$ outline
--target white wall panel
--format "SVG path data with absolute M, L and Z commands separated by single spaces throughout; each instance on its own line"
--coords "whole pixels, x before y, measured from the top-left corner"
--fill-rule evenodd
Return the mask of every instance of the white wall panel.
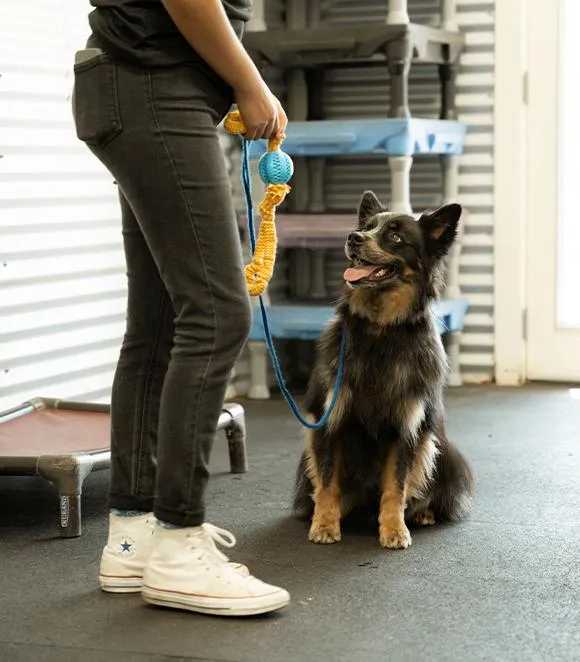
M 75 50 L 84 46 L 88 33 L 88 2 L 73 0 L 30 0 L 25 3 L 10 3 L 10 11 L 3 11 L 0 26 L 0 409 L 37 395 L 108 402 L 111 380 L 124 327 L 126 288 L 116 189 L 110 176 L 76 138 L 71 115 L 72 64 Z

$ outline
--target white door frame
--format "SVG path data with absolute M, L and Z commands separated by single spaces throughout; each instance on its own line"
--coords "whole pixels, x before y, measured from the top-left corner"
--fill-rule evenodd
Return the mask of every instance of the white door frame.
M 527 126 L 526 87 L 527 55 L 527 0 L 496 1 L 495 11 L 494 174 L 495 203 L 494 208 L 494 284 L 495 308 L 494 312 L 495 342 L 495 380 L 498 385 L 518 386 L 525 382 L 527 377 L 525 330 L 526 294 L 526 250 L 527 238 L 526 225 L 527 203 Z
M 570 383 L 578 381 L 580 373 L 580 330 L 574 325 L 567 326 L 559 320 L 559 290 L 569 288 L 559 277 L 570 278 L 561 273 L 564 224 L 571 222 L 570 203 L 576 189 L 575 162 L 571 168 L 567 160 L 575 151 L 569 140 L 575 128 L 562 124 L 573 122 L 570 111 L 565 105 L 568 95 L 575 82 L 571 84 L 569 69 L 564 80 L 565 67 L 576 66 L 566 48 L 577 48 L 574 21 L 578 20 L 578 0 L 556 0 L 549 9 L 545 0 L 528 0 L 530 16 L 529 27 L 529 87 L 528 124 L 530 132 L 528 147 L 528 224 L 529 231 L 528 252 L 528 326 L 527 375 L 530 380 L 537 379 Z M 571 85 L 569 90 L 562 85 Z

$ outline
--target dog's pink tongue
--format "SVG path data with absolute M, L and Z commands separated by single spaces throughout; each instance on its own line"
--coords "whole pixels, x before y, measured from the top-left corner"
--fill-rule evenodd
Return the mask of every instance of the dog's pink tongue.
M 374 272 L 377 268 L 373 266 L 358 266 L 356 267 L 350 267 L 346 269 L 343 276 L 345 281 L 350 282 L 355 282 L 363 278 L 368 276 Z

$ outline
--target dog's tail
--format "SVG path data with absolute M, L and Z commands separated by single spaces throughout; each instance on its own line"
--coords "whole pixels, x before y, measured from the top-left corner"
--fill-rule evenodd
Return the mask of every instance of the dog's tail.
M 304 451 L 301 457 L 297 468 L 293 502 L 293 511 L 296 516 L 300 518 L 308 518 L 312 515 L 314 508 L 314 504 L 311 495 L 312 489 L 312 485 L 307 473 L 307 464 L 306 451 Z
M 447 440 L 441 446 L 437 461 L 436 479 L 432 489 L 431 504 L 436 519 L 440 521 L 457 521 L 465 518 L 471 511 L 475 486 L 474 476 L 468 462 L 458 449 Z

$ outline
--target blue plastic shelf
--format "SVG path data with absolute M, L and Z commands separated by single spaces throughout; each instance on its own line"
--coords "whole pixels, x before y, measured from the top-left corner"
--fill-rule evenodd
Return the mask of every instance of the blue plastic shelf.
M 267 306 L 271 333 L 274 338 L 285 339 L 316 340 L 328 322 L 334 317 L 334 307 L 328 306 L 289 304 Z M 462 331 L 468 306 L 467 300 L 461 299 L 453 299 L 451 300 L 443 300 L 434 305 L 438 317 L 440 333 Z M 259 308 L 253 308 L 253 322 L 250 337 L 251 341 L 263 341 L 265 338 L 263 325 Z
M 390 156 L 435 155 L 457 155 L 462 153 L 466 131 L 466 126 L 458 121 L 414 118 L 404 119 L 379 119 L 327 120 L 289 123 L 283 148 L 288 154 L 296 156 L 315 157 L 362 154 L 378 154 Z M 265 151 L 266 145 L 265 141 L 254 141 L 251 146 L 250 156 L 257 158 Z

